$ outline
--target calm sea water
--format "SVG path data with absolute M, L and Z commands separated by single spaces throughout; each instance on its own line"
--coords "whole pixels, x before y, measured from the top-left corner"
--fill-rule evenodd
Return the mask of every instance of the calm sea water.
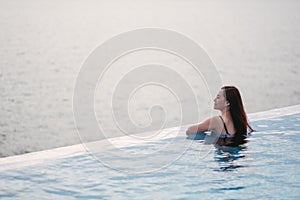
M 218 149 L 210 145 L 204 145 L 197 140 L 183 152 L 175 149 L 164 149 L 161 153 L 171 157 L 176 154 L 181 156 L 164 168 L 159 168 L 160 164 L 154 158 L 152 165 L 157 165 L 157 170 L 146 173 L 134 173 L 130 164 L 135 158 L 123 160 L 118 155 L 112 156 L 111 151 L 104 151 L 101 155 L 104 161 L 106 156 L 110 154 L 110 160 L 118 160 L 118 166 L 121 171 L 106 166 L 88 154 L 55 160 L 54 162 L 7 170 L 0 173 L 1 186 L 0 195 L 1 199 L 135 199 L 209 199 L 213 198 L 222 199 L 299 199 L 300 174 L 299 165 L 300 114 L 296 114 L 273 119 L 253 122 L 253 126 L 257 131 L 250 138 L 247 146 L 242 149 Z M 154 143 L 130 147 L 123 147 L 123 151 L 133 153 L 138 152 L 144 155 L 150 153 L 152 148 L 168 142 L 168 139 Z M 187 140 L 182 137 L 172 141 L 176 145 L 180 146 Z
M 72 100 L 76 79 L 83 63 L 96 47 L 113 36 L 122 32 L 145 27 L 158 27 L 177 31 L 191 38 L 203 47 L 216 65 L 218 73 L 224 84 L 236 85 L 241 90 L 248 113 L 300 103 L 299 80 L 300 46 L 300 26 L 299 1 L 286 0 L 278 1 L 220 1 L 216 2 L 206 1 L 120 1 L 76 1 L 65 0 L 61 1 L 13 0 L 8 1 L 2 0 L 0 4 L 0 100 L 1 104 L 0 127 L 0 157 L 8 156 L 73 144 L 80 143 L 73 117 Z M 138 115 L 132 115 L 132 125 L 141 126 L 160 123 L 162 114 L 167 113 L 168 121 L 177 122 L 180 118 L 180 104 L 189 105 L 189 98 L 178 101 L 174 96 L 161 88 L 150 88 L 143 89 L 135 99 L 136 103 L 127 106 Z M 115 72 L 120 72 L 122 66 L 146 63 L 150 60 L 166 65 L 175 70 L 180 68 L 187 69 L 188 65 L 174 56 L 155 51 L 150 51 L 130 55 L 114 65 Z M 200 79 L 192 82 L 191 87 L 197 88 L 200 101 L 199 110 L 200 119 L 207 117 L 211 112 L 213 94 L 209 94 L 204 81 Z M 122 77 L 115 78 L 112 73 L 111 77 L 106 77 L 110 82 L 103 91 L 95 94 L 95 113 L 105 119 L 111 114 L 111 109 L 100 109 L 97 104 L 111 97 L 112 85 L 120 81 Z M 106 121 L 104 125 L 111 138 L 118 135 L 114 130 L 117 126 L 116 122 Z M 185 80 L 192 80 L 193 71 L 183 70 L 181 74 Z M 163 105 L 163 109 L 151 110 L 157 104 Z M 130 88 L 130 80 L 123 84 Z M 120 98 L 119 101 L 126 102 L 130 100 Z M 198 120 L 193 118 L 191 123 Z M 171 126 L 176 126 L 175 122 Z

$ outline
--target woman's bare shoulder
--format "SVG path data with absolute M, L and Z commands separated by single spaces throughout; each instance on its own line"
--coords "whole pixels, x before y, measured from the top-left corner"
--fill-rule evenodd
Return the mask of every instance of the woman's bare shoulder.
M 210 118 L 209 117 L 210 125 L 210 129 L 212 130 L 219 131 L 220 127 L 222 127 L 222 122 L 219 116 L 214 116 Z
M 212 123 L 220 123 L 221 121 L 219 116 L 213 116 L 207 119 Z

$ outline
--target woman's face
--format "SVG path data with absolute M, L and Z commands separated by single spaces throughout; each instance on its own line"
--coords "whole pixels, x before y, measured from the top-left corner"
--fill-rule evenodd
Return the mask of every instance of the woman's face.
M 223 89 L 219 91 L 215 99 L 214 100 L 214 109 L 218 110 L 222 110 L 226 108 L 226 101 L 224 93 L 225 93 L 224 90 L 225 89 Z

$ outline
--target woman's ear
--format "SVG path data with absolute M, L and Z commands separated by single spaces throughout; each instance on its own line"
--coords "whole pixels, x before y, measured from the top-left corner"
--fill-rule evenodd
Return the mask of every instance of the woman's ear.
M 228 101 L 226 101 L 226 106 L 229 106 L 230 104 L 230 102 Z

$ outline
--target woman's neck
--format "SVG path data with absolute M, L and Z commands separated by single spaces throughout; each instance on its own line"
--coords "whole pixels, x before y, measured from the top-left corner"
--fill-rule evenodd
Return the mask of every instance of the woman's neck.
M 227 109 L 223 109 L 225 110 L 221 110 L 222 116 L 224 119 L 225 121 L 225 119 L 230 120 L 231 119 L 231 115 L 229 110 Z

